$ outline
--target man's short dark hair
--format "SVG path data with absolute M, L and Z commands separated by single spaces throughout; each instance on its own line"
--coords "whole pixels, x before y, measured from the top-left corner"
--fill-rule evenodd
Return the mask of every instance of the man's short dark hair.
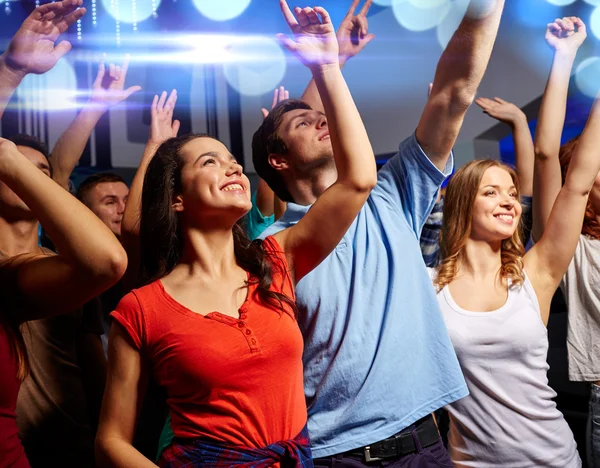
M 18 134 L 6 139 L 13 142 L 17 146 L 21 146 L 30 148 L 35 150 L 41 153 L 46 159 L 48 163 L 50 170 L 50 174 L 52 177 L 52 166 L 49 157 L 49 152 L 48 145 L 42 141 L 35 137 L 30 135 L 24 134 Z
M 16 146 L 22 146 L 31 148 L 41 153 L 48 159 L 49 157 L 49 150 L 47 144 L 43 142 L 37 138 L 33 136 L 24 134 L 18 134 L 8 138 L 8 140 L 13 142 Z
M 257 173 L 270 187 L 278 198 L 286 202 L 294 202 L 293 198 L 288 190 L 280 173 L 269 164 L 269 154 L 286 154 L 288 150 L 287 146 L 283 140 L 278 136 L 278 130 L 286 113 L 298 109 L 313 110 L 308 104 L 300 100 L 285 100 L 272 109 L 259 128 L 254 134 L 252 142 L 252 154 L 254 166 Z
M 79 185 L 77 189 L 76 196 L 82 203 L 87 204 L 87 199 L 88 195 L 93 188 L 99 184 L 104 183 L 116 183 L 120 182 L 127 185 L 124 179 L 120 176 L 114 173 L 98 173 L 90 176 L 83 180 Z

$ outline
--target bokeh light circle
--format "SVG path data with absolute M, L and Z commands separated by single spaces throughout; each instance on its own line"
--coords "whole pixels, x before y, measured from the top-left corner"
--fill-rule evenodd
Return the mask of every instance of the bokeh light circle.
M 600 80 L 597 78 L 600 77 L 600 57 L 594 56 L 585 60 L 577 67 L 575 77 L 576 84 L 580 91 L 585 95 L 592 98 L 596 97 L 597 94 L 600 89 Z
M 394 0 L 373 0 L 373 3 L 380 6 L 391 6 L 393 1 Z
M 446 0 L 408 0 L 409 2 L 410 3 L 417 7 L 422 8 L 433 8 L 438 7 L 442 5 L 448 1 Z
M 588 25 L 589 28 L 596 38 L 600 38 L 600 6 L 597 6 L 592 12 Z
M 436 33 L 438 41 L 444 50 L 457 29 L 465 15 L 471 0 L 455 0 L 452 4 L 450 10 L 446 16 L 437 27 Z
M 279 85 L 285 74 L 287 66 L 285 56 L 278 42 L 268 37 L 256 37 L 233 43 L 228 50 L 231 60 L 224 65 L 224 73 L 228 83 L 241 94 L 249 96 L 258 96 L 270 92 Z
M 251 2 L 251 0 L 193 0 L 194 5 L 201 14 L 214 21 L 224 21 L 232 19 L 242 14 Z
M 125 23 L 139 23 L 151 17 L 153 13 L 153 4 L 152 0 L 120 0 L 116 1 L 106 0 L 102 0 L 102 4 L 105 11 L 110 14 L 113 18 Z M 156 9 L 160 6 L 161 0 L 154 0 L 154 7 Z M 135 11 L 131 8 L 135 3 Z
M 553 5 L 560 6 L 566 6 L 575 3 L 576 0 L 545 0 L 549 3 Z
M 16 90 L 16 94 L 20 101 L 23 108 L 28 109 L 43 111 L 63 110 L 77 107 L 76 96 L 77 98 L 77 82 L 75 70 L 71 64 L 67 59 L 61 58 L 58 62 L 51 70 L 42 75 L 38 75 L 30 74 L 26 76 Z
M 418 6 L 411 0 L 394 0 L 392 4 L 393 12 L 398 23 L 406 29 L 412 31 L 425 31 L 434 28 L 439 25 L 450 11 L 452 4 L 449 0 L 445 0 L 442 2 L 436 2 L 438 6 L 428 7 Z
M 600 0 L 582 0 L 586 3 L 595 6 L 600 6 Z

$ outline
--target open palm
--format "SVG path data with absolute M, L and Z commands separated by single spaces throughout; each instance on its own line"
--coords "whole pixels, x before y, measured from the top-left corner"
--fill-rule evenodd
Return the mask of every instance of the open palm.
M 283 15 L 294 36 L 293 40 L 282 34 L 276 35 L 284 47 L 298 57 L 300 61 L 309 67 L 327 64 L 338 64 L 338 45 L 333 25 L 327 11 L 320 7 L 295 8 L 294 12 L 296 16 L 290 10 L 285 0 L 281 0 L 280 4 Z
M 54 45 L 59 36 L 67 30 L 69 26 L 82 17 L 86 12 L 85 8 L 79 8 L 83 0 L 65 0 L 61 2 L 45 4 L 35 9 L 32 13 L 23 23 L 9 44 L 6 54 L 7 64 L 15 70 L 24 74 L 30 73 L 39 74 L 45 73 L 55 66 L 59 59 L 71 49 L 71 44 L 66 40 Z
M 150 136 L 149 141 L 154 144 L 159 145 L 169 139 L 177 136 L 181 123 L 177 120 L 173 120 L 173 114 L 177 98 L 177 92 L 173 89 L 168 98 L 166 91 L 163 91 L 160 97 L 155 94 L 151 107 L 151 115 Z

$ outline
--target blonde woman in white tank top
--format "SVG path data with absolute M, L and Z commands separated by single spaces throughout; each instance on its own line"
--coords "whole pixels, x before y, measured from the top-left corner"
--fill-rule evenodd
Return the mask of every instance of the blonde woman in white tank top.
M 441 245 L 442 264 L 431 276 L 439 291 L 438 298 L 471 395 L 447 407 L 450 415 L 449 454 L 457 467 L 548 468 L 578 468 L 581 463 L 572 434 L 553 401 L 555 394 L 548 386 L 546 357 L 548 342 L 546 329 L 551 299 L 568 267 L 578 242 L 589 192 L 600 169 L 600 102 L 596 99 L 586 127 L 574 153 L 564 185 L 557 197 L 544 234 L 526 254 L 518 233 L 521 210 L 517 176 L 511 168 L 496 161 L 473 161 L 456 172 L 448 186 L 445 201 Z
M 568 327 L 567 340 L 569 380 L 590 383 L 590 395 L 586 449 L 589 468 L 600 468 L 600 174 L 596 179 L 589 196 L 587 207 L 575 255 L 561 283 L 561 288 L 568 307 Z M 577 137 L 561 147 L 561 131 L 564 125 L 570 77 L 577 51 L 585 38 L 585 27 L 578 27 L 566 34 L 552 34 L 555 28 L 547 32 L 547 40 L 555 52 L 553 65 L 544 96 L 544 104 L 540 111 L 536 136 L 536 171 L 539 189 L 534 214 L 533 239 L 538 239 L 544 231 L 553 205 L 568 171 L 574 152 L 581 139 Z M 569 26 L 573 19 L 568 18 L 561 22 Z

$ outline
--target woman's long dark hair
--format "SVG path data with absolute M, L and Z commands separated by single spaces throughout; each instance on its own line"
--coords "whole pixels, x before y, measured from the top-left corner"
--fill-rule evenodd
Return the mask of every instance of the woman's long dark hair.
M 162 278 L 172 271 L 181 259 L 184 239 L 180 216 L 172 207 L 174 197 L 181 192 L 181 173 L 185 162 L 180 152 L 184 145 L 197 138 L 213 138 L 204 134 L 189 134 L 167 140 L 158 149 L 147 169 L 143 185 L 141 206 L 140 235 L 141 256 L 140 265 L 140 287 Z M 257 293 L 259 301 L 268 306 L 285 311 L 284 304 L 289 305 L 295 315 L 297 310 L 294 300 L 283 294 L 270 290 L 272 282 L 274 268 L 285 277 L 287 273 L 282 262 L 275 256 L 266 251 L 262 241 L 250 241 L 239 222 L 233 227 L 234 249 L 237 264 L 251 275 L 250 284 L 257 284 Z
M 17 365 L 17 377 L 21 382 L 26 378 L 30 371 L 30 367 L 27 350 L 21 329 L 27 325 L 22 324 L 17 313 L 20 309 L 16 293 L 14 292 L 18 290 L 13 262 L 23 259 L 24 255 L 19 255 L 7 259 L 1 262 L 0 269 L 0 283 L 3 285 L 0 289 L 0 299 L 2 303 L 2 308 L 0 312 L 0 327 L 4 333 L 8 341 L 10 352 Z

